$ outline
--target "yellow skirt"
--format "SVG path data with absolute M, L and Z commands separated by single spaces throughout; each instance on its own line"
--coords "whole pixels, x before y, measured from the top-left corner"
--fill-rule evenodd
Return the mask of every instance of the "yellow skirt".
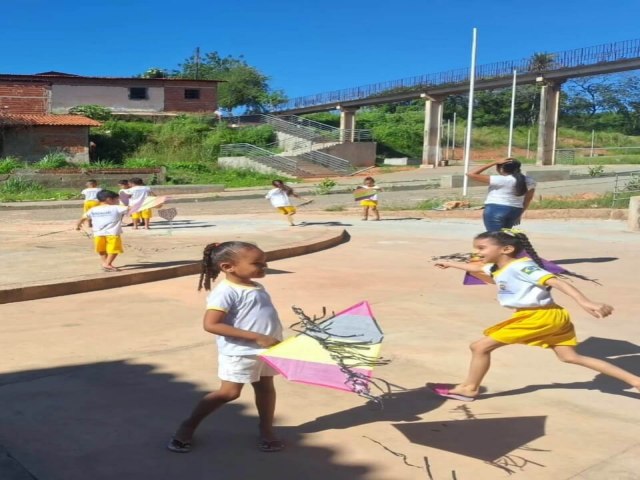
M 377 201 L 373 200 L 362 200 L 361 202 L 360 200 L 360 205 L 364 207 L 377 207 L 378 203 Z
M 484 331 L 485 335 L 499 342 L 507 344 L 522 344 L 546 348 L 554 346 L 573 346 L 577 345 L 576 333 L 567 310 L 556 305 L 531 309 L 518 309 L 511 318 L 505 321 L 488 328 Z

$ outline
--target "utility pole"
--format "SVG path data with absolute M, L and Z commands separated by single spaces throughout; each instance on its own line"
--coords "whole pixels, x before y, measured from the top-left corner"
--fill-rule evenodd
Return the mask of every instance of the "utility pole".
M 197 80 L 199 79 L 200 59 L 200 48 L 196 46 L 195 57 L 195 79 Z

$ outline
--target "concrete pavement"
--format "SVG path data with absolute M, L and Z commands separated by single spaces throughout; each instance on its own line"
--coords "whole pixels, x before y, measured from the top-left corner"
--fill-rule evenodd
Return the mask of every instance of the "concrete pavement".
M 389 219 L 378 222 L 361 222 L 338 212 L 332 220 L 351 233 L 351 242 L 310 255 L 271 262 L 273 274 L 263 279 L 287 326 L 295 320 L 289 306 L 300 305 L 311 315 L 325 306 L 337 311 L 366 298 L 386 334 L 382 353 L 393 361 L 375 373 L 402 388 L 386 399 L 384 411 L 373 409 L 355 395 L 277 380 L 278 395 L 277 422 L 289 448 L 280 454 L 266 455 L 255 450 L 256 414 L 250 391 L 206 421 L 197 435 L 194 451 L 186 456 L 165 452 L 164 444 L 179 421 L 203 393 L 217 387 L 214 340 L 201 329 L 204 294 L 195 292 L 196 276 L 96 292 L 0 306 L 0 406 L 0 442 L 17 462 L 39 480 L 222 478 L 230 480 L 296 478 L 308 479 L 421 480 L 431 478 L 464 480 L 512 478 L 531 479 L 637 479 L 640 468 L 640 395 L 609 379 L 578 367 L 559 363 L 550 352 L 530 347 L 508 347 L 495 353 L 484 399 L 466 405 L 433 397 L 423 388 L 426 381 L 456 382 L 464 375 L 468 360 L 467 344 L 481 335 L 482 329 L 509 315 L 495 303 L 493 287 L 462 287 L 460 272 L 435 270 L 427 260 L 433 255 L 470 250 L 470 238 L 481 229 L 477 220 Z M 627 233 L 623 222 L 583 220 L 559 221 L 528 220 L 524 225 L 540 253 L 581 274 L 599 280 L 602 286 L 577 279 L 573 282 L 590 297 L 614 304 L 617 313 L 605 320 L 593 319 L 557 292 L 558 301 L 571 309 L 585 353 L 606 358 L 640 374 L 640 325 L 637 321 L 637 289 L 634 283 L 640 251 L 637 234 Z M 290 234 L 275 217 L 271 226 L 266 217 L 262 226 L 275 236 Z M 326 215 L 305 217 L 309 223 L 326 221 Z M 2 471 L 1 480 L 15 480 Z

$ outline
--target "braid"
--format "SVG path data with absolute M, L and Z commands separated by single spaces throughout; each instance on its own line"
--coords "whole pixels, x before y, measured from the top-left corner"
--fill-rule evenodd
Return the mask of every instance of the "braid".
M 211 281 L 217 277 L 220 271 L 218 266 L 212 262 L 212 251 L 216 249 L 221 243 L 212 243 L 205 246 L 203 253 L 203 256 L 201 266 L 202 267 L 198 285 L 198 292 L 204 287 L 208 292 L 211 288 Z
M 256 245 L 251 243 L 239 241 L 230 241 L 221 243 L 213 243 L 209 244 L 204 248 L 202 262 L 202 269 L 199 280 L 198 287 L 199 292 L 204 287 L 208 292 L 211 288 L 211 283 L 217 278 L 221 271 L 220 264 L 224 262 L 231 262 L 241 250 L 248 249 L 259 249 Z
M 544 269 L 545 268 L 542 259 L 541 259 L 528 238 L 523 232 L 518 232 L 514 234 L 516 239 L 519 241 L 522 246 L 522 248 L 531 258 L 538 266 Z

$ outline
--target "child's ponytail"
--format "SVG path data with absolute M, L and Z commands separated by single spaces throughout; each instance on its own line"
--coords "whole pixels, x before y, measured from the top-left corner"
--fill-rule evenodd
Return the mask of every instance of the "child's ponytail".
M 537 252 L 524 232 L 519 231 L 513 232 L 513 234 L 519 241 L 522 246 L 522 248 L 533 261 L 540 267 L 544 269 L 545 267 L 542 260 L 539 256 Z
M 202 269 L 199 280 L 198 287 L 199 292 L 204 287 L 207 291 L 211 289 L 211 283 L 217 278 L 221 271 L 220 265 L 224 262 L 232 262 L 238 253 L 244 249 L 259 249 L 256 245 L 251 243 L 239 241 L 228 241 L 228 242 L 208 244 L 204 249 L 201 265 Z
M 528 190 L 528 188 L 525 175 L 521 173 L 521 163 L 517 160 L 509 157 L 505 163 L 500 164 L 499 170 L 514 177 L 516 181 L 515 187 L 514 187 L 516 196 L 522 196 L 526 194 Z
M 212 243 L 205 246 L 203 253 L 203 256 L 201 264 L 201 272 L 198 285 L 198 292 L 204 287 L 208 292 L 211 288 L 211 282 L 216 279 L 220 272 L 219 266 L 214 262 L 212 253 L 216 248 L 220 246 L 220 243 Z

